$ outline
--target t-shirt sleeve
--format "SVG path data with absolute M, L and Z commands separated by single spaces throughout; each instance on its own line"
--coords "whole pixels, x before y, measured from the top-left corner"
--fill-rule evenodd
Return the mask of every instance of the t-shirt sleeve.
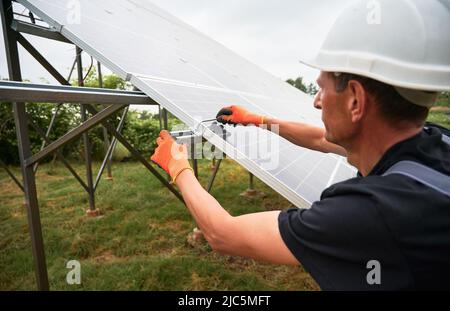
M 398 285 L 398 282 L 406 284 L 406 265 L 388 229 L 378 213 L 376 206 L 376 199 L 368 193 L 360 193 L 352 191 L 334 191 L 334 193 L 313 204 L 310 209 L 299 209 L 295 208 L 283 211 L 279 216 L 279 229 L 283 240 L 292 253 L 319 284 L 322 289 L 374 289 L 367 283 L 367 274 L 371 270 L 367 268 L 367 263 L 372 260 L 377 260 L 381 266 L 385 284 Z

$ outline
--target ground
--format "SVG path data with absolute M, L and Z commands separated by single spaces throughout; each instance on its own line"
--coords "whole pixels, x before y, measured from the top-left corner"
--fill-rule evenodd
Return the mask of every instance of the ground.
M 88 206 L 87 195 L 63 166 L 42 165 L 37 172 L 37 183 L 45 246 L 51 288 L 55 290 L 317 290 L 318 286 L 303 268 L 259 263 L 251 260 L 214 254 L 207 245 L 193 247 L 187 243 L 187 237 L 195 225 L 185 207 L 138 162 L 115 163 L 113 167 L 114 181 L 102 180 L 97 192 L 97 207 L 105 214 L 96 218 L 88 217 L 85 212 Z M 35 283 L 30 242 L 23 196 L 20 190 L 9 178 L 4 171 L 0 169 L 0 290 L 35 290 Z M 290 207 L 290 203 L 255 178 L 255 187 L 267 193 L 264 198 L 249 199 L 238 195 L 248 187 L 248 175 L 246 171 L 230 160 L 225 160 L 218 174 L 212 194 L 234 215 Z M 81 262 L 82 285 L 66 285 L 67 262 L 73 258 Z M 201 181 L 206 184 L 211 173 L 210 161 L 201 161 Z M 77 163 L 75 167 L 81 177 L 84 173 L 84 167 Z

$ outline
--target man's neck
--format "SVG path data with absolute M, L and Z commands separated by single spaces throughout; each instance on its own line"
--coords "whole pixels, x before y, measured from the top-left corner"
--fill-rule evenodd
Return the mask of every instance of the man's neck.
M 384 125 L 379 125 L 371 129 L 367 129 L 361 133 L 353 144 L 347 148 L 348 156 L 348 162 L 356 167 L 363 176 L 367 176 L 373 169 L 387 151 L 393 146 L 398 143 L 416 135 L 422 130 L 422 126 L 418 127 L 411 127 L 399 129 L 400 128 L 395 128 Z

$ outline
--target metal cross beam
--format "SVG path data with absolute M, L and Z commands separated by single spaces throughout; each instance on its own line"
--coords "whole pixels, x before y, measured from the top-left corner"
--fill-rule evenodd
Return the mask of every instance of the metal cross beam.
M 45 38 L 62 42 L 71 44 L 72 42 L 60 34 L 60 33 L 53 29 L 33 24 L 17 20 L 14 20 L 11 25 L 12 29 L 16 31 L 16 32 L 25 33 L 36 36 Z
M 106 108 L 86 121 L 82 124 L 67 133 L 34 155 L 26 159 L 24 165 L 29 166 L 39 161 L 48 155 L 54 152 L 59 148 L 71 141 L 77 138 L 90 129 L 94 127 L 109 117 L 116 112 L 124 108 L 127 105 L 111 105 Z
M 207 190 L 208 193 L 210 193 L 212 189 L 215 179 L 221 164 L 222 160 L 223 159 L 217 159 L 216 163 L 215 163 L 213 172 L 208 183 Z
M 52 66 L 38 50 L 19 33 L 17 33 L 17 39 L 20 44 L 42 65 L 59 83 L 67 85 L 70 85 L 70 83 L 66 82 L 65 78 Z
M 159 105 L 144 93 L 135 91 L 127 91 L 106 89 L 82 87 L 78 87 L 54 85 L 46 85 L 7 81 L 0 81 L 0 100 L 5 101 L 35 102 L 62 103 L 106 104 L 121 105 L 125 103 L 129 105 Z
M 22 191 L 24 191 L 23 185 L 21 183 L 9 169 L 5 163 L 1 160 L 0 161 L 0 166 L 3 167 L 3 168 L 11 178 Z
M 59 158 L 66 167 L 78 181 L 83 188 L 87 191 L 88 191 L 88 187 L 85 183 L 72 167 L 65 159 L 61 151 L 56 149 L 56 153 Z M 51 142 L 47 136 L 39 126 L 35 123 L 28 117 L 27 115 L 29 124 L 34 128 L 36 132 L 40 135 L 44 142 L 50 144 Z

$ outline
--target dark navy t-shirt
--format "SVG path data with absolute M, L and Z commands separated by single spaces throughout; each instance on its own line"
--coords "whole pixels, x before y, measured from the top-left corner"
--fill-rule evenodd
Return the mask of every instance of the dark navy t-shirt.
M 450 176 L 450 146 L 442 141 L 442 133 L 450 134 L 448 130 L 430 125 L 419 134 L 395 145 L 387 151 L 369 175 L 365 177 L 359 175 L 352 179 L 335 184 L 323 191 L 320 201 L 313 203 L 310 209 L 291 209 L 281 212 L 279 219 L 279 229 L 284 242 L 293 254 L 324 290 L 421 289 L 450 289 L 450 197 L 443 194 L 408 177 L 396 174 L 385 176 L 380 176 L 394 164 L 405 159 L 417 162 Z M 370 260 L 376 260 L 379 264 L 380 284 L 369 285 L 367 277 L 375 266 L 366 266 Z

